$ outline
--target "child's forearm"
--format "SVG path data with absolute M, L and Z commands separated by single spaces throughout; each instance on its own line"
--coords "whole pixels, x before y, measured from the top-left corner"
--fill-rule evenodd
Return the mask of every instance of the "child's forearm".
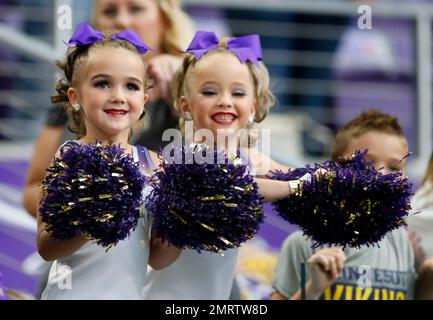
M 73 238 L 66 240 L 57 240 L 52 237 L 45 229 L 45 224 L 41 221 L 39 215 L 38 218 L 37 247 L 39 253 L 43 259 L 47 261 L 51 261 L 62 258 L 68 256 L 72 254 L 84 245 L 88 240 L 81 236 L 77 236 Z
M 267 179 L 263 178 L 255 178 L 255 182 L 258 184 L 260 193 L 264 198 L 264 202 L 273 202 L 277 200 L 282 199 L 292 194 L 292 192 L 287 181 L 283 181 Z
M 181 249 L 169 244 L 168 242 L 162 243 L 158 238 L 152 238 L 150 245 L 150 251 L 149 264 L 153 269 L 158 270 L 162 269 L 168 266 L 178 259 L 181 253 Z
M 322 293 L 323 292 L 318 292 L 315 290 L 313 288 L 311 280 L 310 280 L 306 283 L 305 288 L 305 299 L 308 300 L 315 300 L 319 299 L 319 298 Z M 292 300 L 301 300 L 302 298 L 302 296 L 301 289 L 298 289 L 296 293 L 289 299 Z
M 57 240 L 51 237 L 48 232 L 44 231 L 38 232 L 38 236 L 37 243 L 38 251 L 42 258 L 47 261 L 51 261 L 59 259 L 68 256 L 72 254 L 84 245 L 88 240 L 81 236 L 77 236 L 73 238 L 66 240 Z

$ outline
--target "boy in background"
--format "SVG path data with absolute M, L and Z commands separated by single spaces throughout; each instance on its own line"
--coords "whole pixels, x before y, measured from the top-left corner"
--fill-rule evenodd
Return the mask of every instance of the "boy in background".
M 418 298 L 424 299 L 427 293 L 416 289 L 417 276 L 415 268 L 415 257 L 413 245 L 405 228 L 399 228 L 387 234 L 383 240 L 373 247 L 364 246 L 358 249 L 351 248 L 321 247 L 314 249 L 312 240 L 303 235 L 301 231 L 297 231 L 290 235 L 283 243 L 279 257 L 273 285 L 275 291 L 272 295 L 272 299 L 278 300 L 285 299 L 301 299 L 301 264 L 306 262 L 309 270 L 304 289 L 306 299 L 342 300 L 402 300 Z M 382 168 L 383 173 L 388 173 L 396 171 L 405 171 L 405 162 L 404 157 L 409 153 L 407 140 L 400 125 L 395 117 L 377 110 L 370 110 L 355 117 L 338 132 L 332 149 L 332 160 L 337 161 L 343 158 L 348 158 L 358 150 L 368 149 L 366 156 L 367 161 L 374 161 L 375 169 Z

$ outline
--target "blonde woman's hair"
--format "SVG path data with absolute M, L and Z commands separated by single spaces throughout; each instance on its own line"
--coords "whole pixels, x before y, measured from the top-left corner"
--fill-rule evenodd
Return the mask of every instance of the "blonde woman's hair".
M 194 27 L 192 21 L 182 9 L 178 0 L 156 0 L 161 11 L 168 25 L 167 29 L 163 36 L 162 43 L 162 48 L 164 53 L 168 53 L 174 55 L 182 55 L 181 51 L 185 49 L 193 37 L 194 31 Z
M 111 31 L 103 32 L 104 40 L 94 42 L 90 45 L 70 47 L 67 51 L 65 61 L 56 61 L 56 64 L 62 72 L 62 76 L 57 80 L 55 90 L 58 93 L 51 97 L 51 101 L 64 107 L 73 121 L 73 126 L 68 127 L 72 132 L 76 133 L 77 137 L 80 138 L 86 135 L 86 129 L 84 120 L 82 107 L 78 112 L 74 111 L 67 95 L 67 91 L 71 87 L 77 88 L 82 80 L 84 72 L 87 62 L 90 50 L 96 48 L 123 48 L 135 53 L 140 57 L 140 61 L 142 61 L 141 56 L 134 45 L 127 41 L 119 39 L 111 39 L 111 36 L 120 32 L 116 30 Z M 149 87 L 147 79 L 143 79 L 146 91 Z M 140 119 L 144 116 L 144 112 L 140 118 Z
M 172 85 L 172 89 L 174 105 L 174 109 L 179 116 L 179 125 L 182 131 L 184 127 L 185 121 L 179 102 L 179 98 L 182 96 L 188 96 L 188 83 L 191 75 L 197 62 L 211 55 L 220 53 L 229 54 L 234 54 L 227 50 L 227 37 L 219 40 L 219 48 L 206 52 L 198 61 L 193 54 L 187 54 L 184 59 L 180 67 L 176 73 Z M 270 80 L 268 71 L 265 65 L 260 60 L 258 63 L 258 67 L 248 60 L 245 64 L 246 64 L 252 76 L 255 96 L 257 102 L 257 106 L 254 121 L 258 123 L 263 121 L 270 109 L 275 103 L 275 97 L 270 89 Z
M 181 8 L 180 0 L 155 0 L 167 25 L 167 30 L 163 33 L 162 44 L 161 42 L 162 53 L 165 53 L 177 56 L 182 55 L 181 51 L 185 49 L 191 40 L 194 34 L 194 26 L 192 21 L 186 13 Z M 96 4 L 93 7 L 93 22 L 96 23 Z

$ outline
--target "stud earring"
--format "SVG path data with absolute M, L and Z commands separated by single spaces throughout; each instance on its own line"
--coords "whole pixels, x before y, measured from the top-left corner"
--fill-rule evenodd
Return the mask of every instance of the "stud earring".
M 253 127 L 254 123 L 254 116 L 250 116 L 248 122 L 248 126 L 249 128 Z
M 79 104 L 75 104 L 71 106 L 74 108 L 73 109 L 75 112 L 79 112 L 80 108 L 81 108 Z

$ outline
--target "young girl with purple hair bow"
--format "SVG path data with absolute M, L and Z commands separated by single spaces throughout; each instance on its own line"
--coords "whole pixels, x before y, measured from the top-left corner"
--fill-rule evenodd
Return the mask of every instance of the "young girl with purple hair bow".
M 98 142 L 103 146 L 118 145 L 125 151 L 125 156 L 130 157 L 139 162 L 143 174 L 153 169 L 153 161 L 158 161 L 156 155 L 145 148 L 131 145 L 128 141 L 134 124 L 145 115 L 146 104 L 148 100 L 147 81 L 141 56 L 150 49 L 134 31 L 102 33 L 83 23 L 79 25 L 68 44 L 69 48 L 64 63 L 58 64 L 65 74 L 57 83 L 55 101 L 65 101 L 65 107 L 73 119 L 78 140 L 69 141 L 64 145 L 73 148 Z M 50 232 L 52 227 L 44 221 L 41 206 L 38 213 L 38 230 L 37 241 L 38 251 L 45 260 L 54 261 L 42 299 L 142 299 L 142 286 L 145 284 L 147 264 L 154 253 L 159 263 L 169 263 L 173 252 L 175 258 L 179 251 L 171 251 L 170 248 L 154 240 L 150 245 L 149 223 L 144 213 L 139 220 L 138 224 L 128 237 L 120 241 L 107 252 L 101 247 L 89 241 L 89 237 L 82 233 L 61 241 Z M 46 188 L 43 200 L 51 193 L 61 193 L 61 190 Z M 62 207 L 60 211 L 54 214 L 65 215 L 72 214 Z M 60 157 L 62 146 L 55 157 Z M 109 216 L 104 220 L 94 223 L 105 223 Z M 148 191 L 145 187 L 143 194 L 143 198 Z

